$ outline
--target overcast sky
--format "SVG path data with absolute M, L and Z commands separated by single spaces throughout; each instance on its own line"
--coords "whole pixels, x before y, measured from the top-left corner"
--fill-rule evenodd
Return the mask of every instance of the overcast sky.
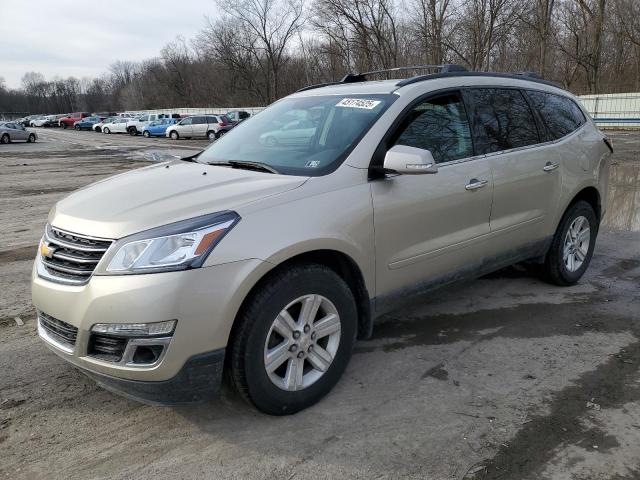
M 21 87 L 21 77 L 28 71 L 42 72 L 46 78 L 74 76 L 80 78 L 87 76 L 96 76 L 107 71 L 110 64 L 117 60 L 140 60 L 157 56 L 164 45 L 181 35 L 188 39 L 193 38 L 205 24 L 205 15 L 215 17 L 217 8 L 212 0 L 0 0 L 0 77 L 4 77 L 9 88 Z

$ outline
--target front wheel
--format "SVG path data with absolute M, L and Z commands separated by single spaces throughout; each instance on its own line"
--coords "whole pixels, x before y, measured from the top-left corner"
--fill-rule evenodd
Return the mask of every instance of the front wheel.
M 61 125 L 63 129 L 67 129 L 68 127 L 69 126 L 65 123 L 62 123 Z
M 133 127 L 129 129 L 128 133 L 132 136 L 137 136 L 138 133 L 136 128 L 134 127 Z
M 171 131 L 170 135 L 171 139 L 176 140 L 180 139 L 179 138 L 179 135 L 177 131 Z
M 36 141 L 36 137 L 33 133 L 29 135 L 27 142 L 30 143 L 34 143 Z
M 107 127 L 106 126 L 103 130 L 103 133 L 108 134 L 110 133 L 110 129 Z
M 74 127 L 76 131 L 80 131 L 81 129 L 82 128 L 76 125 L 75 127 Z
M 8 134 L 3 134 L 0 138 L 0 144 L 9 144 L 10 142 L 10 138 Z
M 551 283 L 563 286 L 573 285 L 579 281 L 587 269 L 593 254 L 598 228 L 597 218 L 593 208 L 590 204 L 584 201 L 579 201 L 570 206 L 564 215 L 553 238 L 551 245 L 547 254 L 544 265 L 546 276 Z
M 147 130 L 143 131 L 143 137 L 148 138 L 150 137 L 150 135 L 149 131 L 145 131 Z
M 333 388 L 343 373 L 351 356 L 357 333 L 357 310 L 352 292 L 342 278 L 329 268 L 315 264 L 304 264 L 289 268 L 274 275 L 252 296 L 239 316 L 230 345 L 230 374 L 233 385 L 244 398 L 265 413 L 276 415 L 293 414 L 316 403 Z

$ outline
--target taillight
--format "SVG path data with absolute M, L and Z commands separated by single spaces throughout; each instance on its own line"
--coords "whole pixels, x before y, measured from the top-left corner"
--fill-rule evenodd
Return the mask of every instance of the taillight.
M 225 125 L 226 124 L 222 121 L 220 121 L 219 124 L 219 126 L 224 127 Z

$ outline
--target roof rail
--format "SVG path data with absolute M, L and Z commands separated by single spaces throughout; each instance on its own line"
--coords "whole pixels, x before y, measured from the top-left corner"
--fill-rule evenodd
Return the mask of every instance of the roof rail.
M 416 70 L 434 70 L 438 73 L 467 72 L 467 70 L 464 66 L 453 64 L 442 64 L 440 65 L 423 65 L 402 67 L 398 67 L 360 73 L 348 73 L 339 82 L 331 82 L 313 85 L 297 90 L 297 92 L 301 92 L 326 86 L 350 83 L 362 82 L 367 80 L 367 76 L 380 74 Z
M 542 79 L 542 78 L 537 72 L 533 71 L 524 71 L 520 72 L 515 72 L 512 74 L 516 75 L 533 78 L 538 79 Z

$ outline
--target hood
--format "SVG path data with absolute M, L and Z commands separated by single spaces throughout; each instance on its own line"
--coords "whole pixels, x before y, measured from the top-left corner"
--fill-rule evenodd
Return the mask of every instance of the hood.
M 305 183 L 308 177 L 301 177 L 271 174 L 181 161 L 154 165 L 105 179 L 75 192 L 58 202 L 49 215 L 49 222 L 56 227 L 75 233 L 104 238 L 119 238 L 151 228 L 194 217 L 226 210 L 234 210 L 243 205 L 296 188 Z

